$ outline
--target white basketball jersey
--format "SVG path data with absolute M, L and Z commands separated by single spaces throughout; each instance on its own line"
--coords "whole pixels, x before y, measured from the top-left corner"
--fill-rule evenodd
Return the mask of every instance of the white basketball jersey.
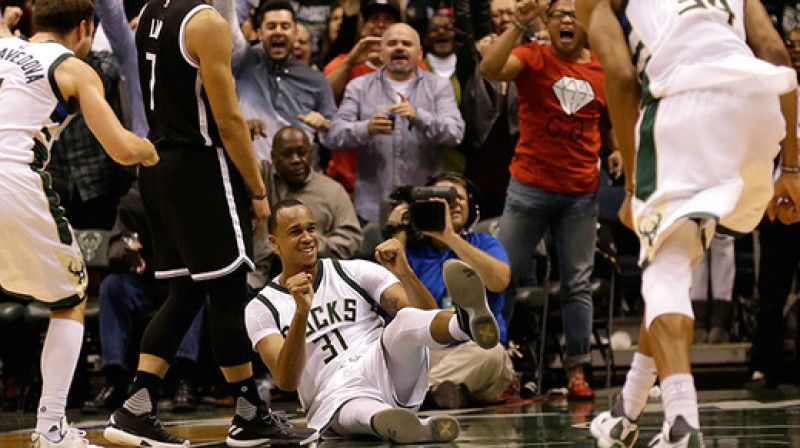
M 74 53 L 56 42 L 32 43 L 20 38 L 1 38 L 0 43 L 0 161 L 11 161 L 34 165 L 38 169 L 42 169 L 49 159 L 49 149 L 53 140 L 68 121 L 70 114 L 74 112 L 58 90 L 54 77 L 54 71 L 60 62 Z
M 326 387 L 329 379 L 344 363 L 362 355 L 380 339 L 385 322 L 379 312 L 378 302 L 384 290 L 398 281 L 396 277 L 380 265 L 362 260 L 341 261 L 321 258 L 318 263 L 318 271 L 314 286 L 314 296 L 307 324 L 306 341 L 306 365 L 298 390 L 301 402 L 311 417 L 321 404 L 313 401 Z M 296 304 L 292 296 L 274 279 L 248 305 L 245 312 L 248 335 L 254 347 L 263 338 L 272 334 L 286 335 L 295 313 Z
M 784 93 L 793 89 L 797 85 L 795 71 L 787 67 L 778 67 L 756 58 L 746 43 L 744 23 L 744 0 L 623 0 L 621 23 L 626 33 L 634 64 L 639 72 L 645 93 L 655 98 L 684 91 L 711 88 L 729 88 L 742 92 L 765 92 Z

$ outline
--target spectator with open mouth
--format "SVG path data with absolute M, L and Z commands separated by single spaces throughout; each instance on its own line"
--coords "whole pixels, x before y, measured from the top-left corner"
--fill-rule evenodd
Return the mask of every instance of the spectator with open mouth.
M 536 246 L 547 230 L 552 234 L 559 264 L 561 285 L 562 319 L 566 344 L 564 363 L 569 379 L 569 398 L 573 400 L 593 399 L 595 395 L 584 376 L 584 366 L 591 363 L 590 353 L 593 312 L 590 279 L 594 264 L 594 251 L 598 215 L 597 190 L 599 185 L 598 156 L 601 147 L 616 148 L 610 130 L 602 67 L 593 52 L 585 48 L 586 32 L 577 21 L 574 0 L 558 0 L 548 1 L 524 0 L 518 3 L 511 26 L 502 33 L 486 52 L 480 66 L 482 75 L 493 81 L 514 81 L 517 88 L 520 137 L 509 169 L 511 176 L 498 238 L 506 248 L 512 267 L 512 288 L 516 287 L 530 270 L 530 261 Z M 550 44 L 531 43 L 517 46 L 521 36 L 532 31 L 535 19 L 543 14 L 546 18 L 546 28 L 551 40 Z M 506 301 L 506 315 L 510 314 L 514 302 Z
M 299 34 L 292 5 L 284 1 L 263 2 L 256 14 L 256 25 L 259 31 L 260 45 L 249 46 L 239 27 L 233 0 L 219 0 L 214 5 L 229 22 L 234 41 L 233 70 L 237 83 L 237 93 L 242 111 L 251 126 L 251 132 L 254 138 L 253 145 L 258 160 L 271 160 L 272 139 L 279 129 L 289 125 L 297 127 L 305 131 L 311 142 L 316 142 L 316 132 L 326 132 L 336 110 L 330 86 L 323 75 L 296 59 L 294 55 L 294 44 Z M 318 162 L 317 149 L 314 145 L 313 163 Z

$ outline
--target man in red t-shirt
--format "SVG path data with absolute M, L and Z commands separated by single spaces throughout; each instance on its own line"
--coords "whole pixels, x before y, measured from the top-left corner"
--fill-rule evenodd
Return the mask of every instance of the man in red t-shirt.
M 512 266 L 512 288 L 527 276 L 534 249 L 546 231 L 550 229 L 556 248 L 561 278 L 562 317 L 566 343 L 565 367 L 569 373 L 569 399 L 592 399 L 594 395 L 583 374 L 583 366 L 591 362 L 590 352 L 593 309 L 589 280 L 593 269 L 597 218 L 598 154 L 604 143 L 612 147 L 601 65 L 592 52 L 585 48 L 586 33 L 575 19 L 574 0 L 539 1 L 523 0 L 518 5 L 512 25 L 500 36 L 486 53 L 480 67 L 483 75 L 491 81 L 514 81 L 517 87 L 520 136 L 509 170 L 511 177 L 498 237 L 506 249 Z M 535 42 L 514 48 L 537 15 L 545 13 L 546 31 L 553 41 L 548 45 Z M 507 311 L 514 304 L 507 301 Z

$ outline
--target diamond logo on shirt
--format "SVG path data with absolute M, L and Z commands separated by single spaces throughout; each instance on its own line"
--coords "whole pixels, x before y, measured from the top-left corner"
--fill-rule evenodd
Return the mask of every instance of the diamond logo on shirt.
M 574 115 L 575 113 L 595 99 L 595 94 L 591 85 L 588 81 L 567 76 L 563 76 L 553 86 L 554 92 L 564 112 L 569 116 Z

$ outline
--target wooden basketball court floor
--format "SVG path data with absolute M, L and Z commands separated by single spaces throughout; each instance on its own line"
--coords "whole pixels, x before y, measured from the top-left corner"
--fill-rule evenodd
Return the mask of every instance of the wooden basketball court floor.
M 595 446 L 588 429 L 588 424 L 594 415 L 610 407 L 619 388 L 598 389 L 595 401 L 581 403 L 571 402 L 559 397 L 539 397 L 503 405 L 461 410 L 450 414 L 456 416 L 461 426 L 461 435 L 454 443 L 428 446 L 469 447 L 572 447 L 590 448 Z M 741 389 L 709 390 L 699 392 L 701 419 L 707 447 L 725 448 L 776 447 L 800 447 L 800 389 L 795 386 L 782 386 L 778 389 L 753 391 Z M 232 410 L 201 406 L 200 411 L 190 414 L 173 414 L 162 412 L 159 416 L 170 430 L 191 440 L 192 446 L 207 447 L 225 447 L 224 440 Z M 35 418 L 34 413 L 0 412 L 0 448 L 28 447 Z M 77 409 L 68 411 L 69 419 L 79 428 L 86 430 L 90 441 L 101 446 L 112 447 L 101 435 L 107 416 L 84 416 Z M 640 438 L 635 447 L 645 448 L 649 440 L 660 428 L 662 415 L 659 400 L 650 398 L 642 420 Z M 391 445 L 376 439 L 365 438 L 357 440 L 326 439 L 316 443 L 318 447 L 332 448 L 349 447 L 386 447 Z M 275 408 L 284 410 L 293 422 L 304 422 L 296 402 L 284 401 L 274 404 Z M 443 411 L 433 410 L 422 413 L 432 415 Z

